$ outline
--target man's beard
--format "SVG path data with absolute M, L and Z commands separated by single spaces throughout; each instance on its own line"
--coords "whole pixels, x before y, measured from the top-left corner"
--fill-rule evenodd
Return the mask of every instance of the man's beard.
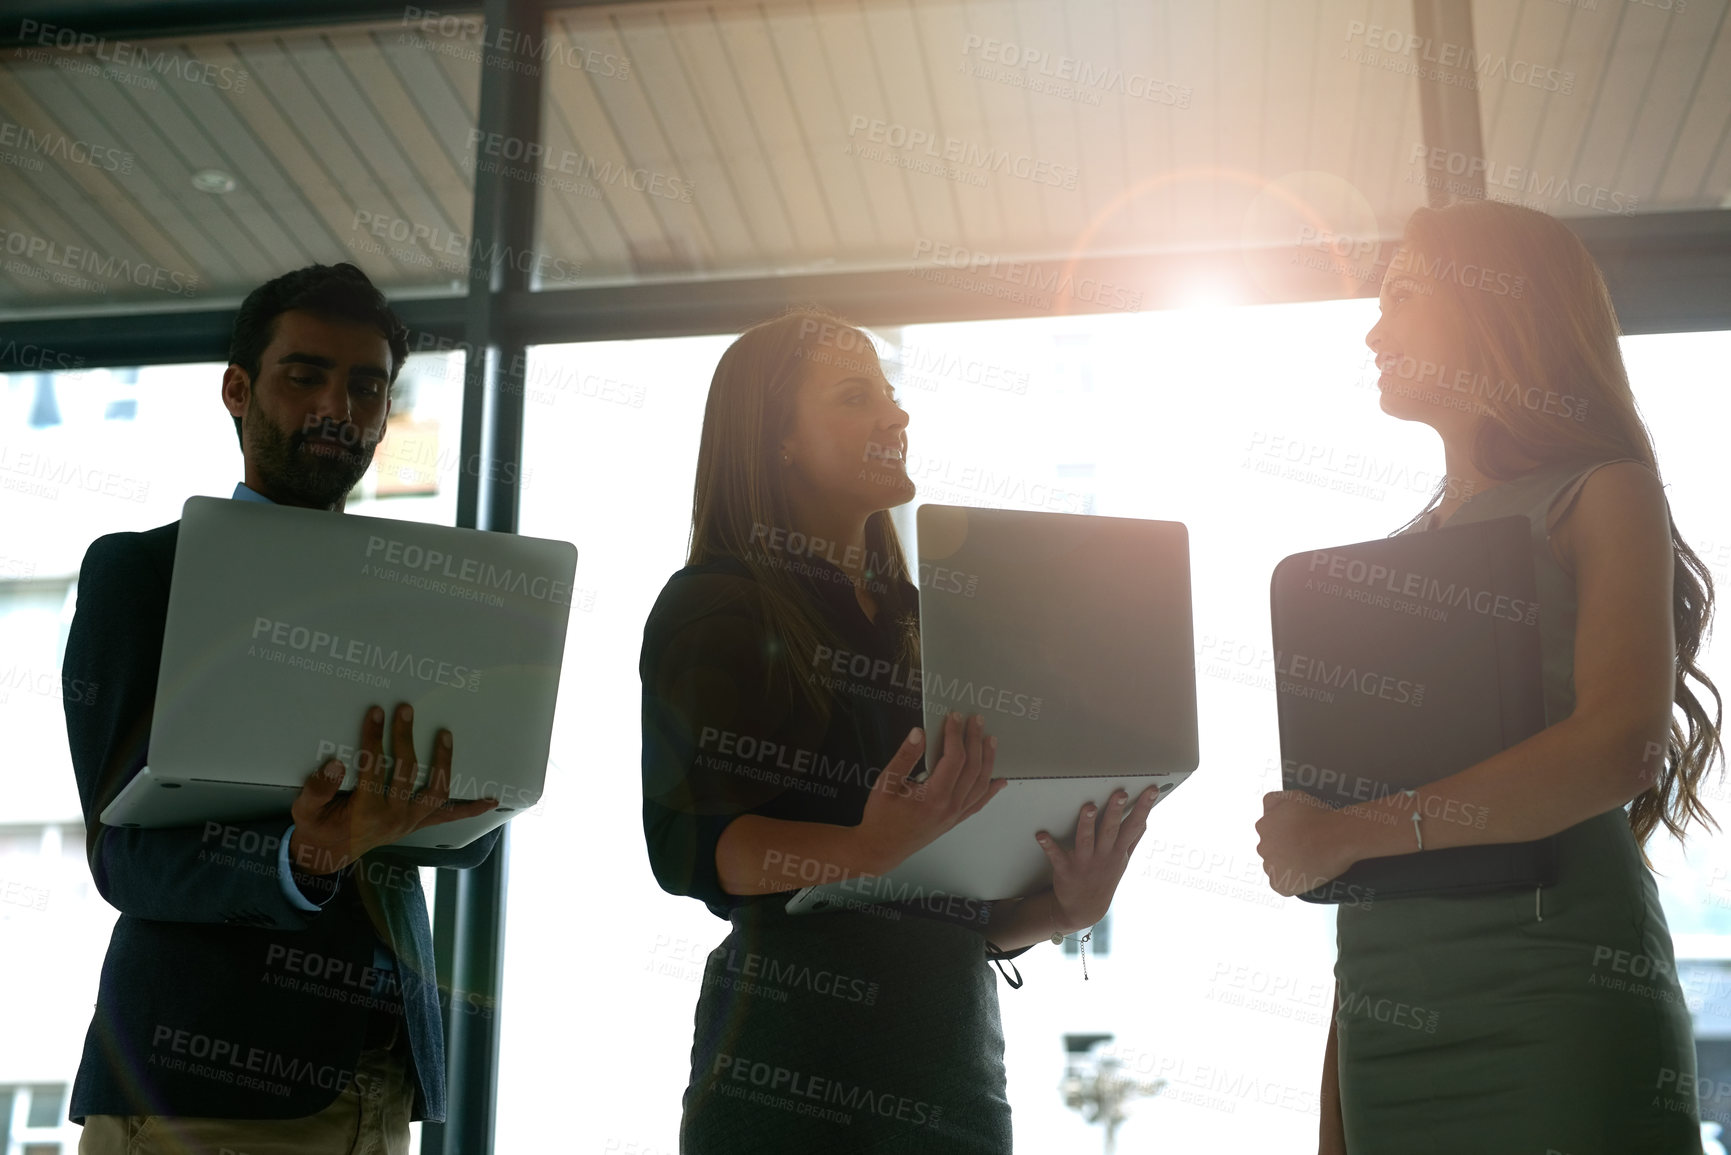
M 310 424 L 291 433 L 274 424 L 255 403 L 248 408 L 252 431 L 253 462 L 263 480 L 283 499 L 310 506 L 332 509 L 342 502 L 370 467 L 378 441 L 364 441 L 357 426 L 336 423 Z M 331 443 L 341 452 L 323 457 L 304 448 L 310 440 Z

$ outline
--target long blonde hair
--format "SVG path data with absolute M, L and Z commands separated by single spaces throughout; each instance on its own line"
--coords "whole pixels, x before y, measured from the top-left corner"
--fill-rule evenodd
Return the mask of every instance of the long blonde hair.
M 820 645 L 841 646 L 798 576 L 801 560 L 765 544 L 774 530 L 792 530 L 785 470 L 778 467 L 780 443 L 792 427 L 798 386 L 806 363 L 840 355 L 860 360 L 882 375 L 875 348 L 869 336 L 820 309 L 796 309 L 747 329 L 724 352 L 712 377 L 700 439 L 687 565 L 702 565 L 727 557 L 740 560 L 756 579 L 771 632 L 769 674 L 787 678 L 823 717 L 829 714 L 829 698 L 807 674 Z M 881 610 L 900 626 L 898 657 L 910 666 L 918 663 L 917 603 L 904 604 L 903 586 L 909 575 L 906 557 L 887 509 L 870 514 L 865 525 L 867 573 Z
M 1586 465 L 1622 457 L 1637 460 L 1659 475 L 1652 440 L 1636 407 L 1621 354 L 1615 311 L 1600 270 L 1581 241 L 1559 221 L 1542 212 L 1492 200 L 1469 200 L 1438 209 L 1420 208 L 1409 218 L 1402 241 L 1410 263 L 1435 276 L 1436 294 L 1481 379 L 1497 383 L 1480 398 L 1472 455 L 1476 468 L 1499 481 L 1563 463 Z M 1681 840 L 1690 821 L 1717 828 L 1699 794 L 1700 781 L 1721 755 L 1721 694 L 1696 662 L 1712 618 L 1714 599 L 1711 572 L 1680 535 L 1673 519 L 1669 527 L 1674 559 L 1672 607 L 1677 642 L 1674 700 L 1683 717 L 1672 719 L 1665 762 L 1656 783 L 1630 804 L 1628 821 L 1642 846 L 1661 823 Z M 1710 715 L 1691 682 L 1714 701 Z M 1440 487 L 1426 511 L 1442 498 Z

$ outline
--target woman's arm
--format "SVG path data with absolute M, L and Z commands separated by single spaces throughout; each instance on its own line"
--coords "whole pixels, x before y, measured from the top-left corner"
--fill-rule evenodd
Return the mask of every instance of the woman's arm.
M 944 752 L 923 782 L 907 780 L 925 751 L 923 730 L 914 728 L 873 784 L 859 825 L 850 827 L 745 814 L 729 822 L 716 844 L 715 865 L 723 890 L 732 895 L 766 894 L 888 872 L 916 851 L 983 807 L 1006 783 L 991 777 L 996 742 L 985 737 L 980 715 L 964 721 L 960 714 L 950 713 L 945 722 Z
M 998 921 L 984 932 L 987 939 L 1001 951 L 1013 951 L 1049 940 L 1055 934 L 1069 935 L 1082 928 L 1064 927 L 1052 890 L 1048 889 L 1010 903 L 1009 916 Z
M 1424 848 L 1522 842 L 1547 837 L 1607 811 L 1622 807 L 1653 784 L 1665 756 L 1675 688 L 1675 643 L 1671 604 L 1673 562 L 1668 510 L 1657 478 L 1637 464 L 1606 465 L 1590 477 L 1564 530 L 1553 538 L 1576 575 L 1578 608 L 1574 676 L 1576 707 L 1571 716 L 1471 767 L 1420 789 L 1414 799 L 1400 793 L 1333 812 L 1292 791 L 1269 795 L 1259 829 L 1273 879 L 1286 868 L 1294 883 L 1335 877 L 1359 859 L 1412 852 L 1417 848 L 1412 813 L 1420 812 Z
M 783 820 L 748 813 L 733 820 L 724 830 L 715 848 L 717 873 L 724 891 L 735 896 L 769 894 L 882 873 L 888 868 L 860 843 L 859 828 L 807 821 Z

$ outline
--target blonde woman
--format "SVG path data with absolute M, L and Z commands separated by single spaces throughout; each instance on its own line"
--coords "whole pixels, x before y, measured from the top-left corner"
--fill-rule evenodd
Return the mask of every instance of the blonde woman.
M 1695 663 L 1713 608 L 1710 576 L 1672 523 L 1649 435 L 1637 413 L 1617 343 L 1617 323 L 1601 274 L 1580 241 L 1554 218 L 1520 207 L 1480 200 L 1413 214 L 1381 290 L 1381 318 L 1365 338 L 1376 357 L 1383 411 L 1431 426 L 1442 438 L 1449 481 L 1404 533 L 1514 515 L 1529 519 L 1539 595 L 1546 728 L 1527 740 L 1418 792 L 1330 812 L 1286 792 L 1267 796 L 1259 848 L 1271 877 L 1337 876 L 1358 859 L 1416 851 L 1411 814 L 1473 813 L 1473 824 L 1422 819 L 1424 849 L 1557 838 L 1556 884 L 1470 897 L 1396 898 L 1338 912 L 1337 1003 L 1325 1053 L 1321 1150 L 1356 1155 L 1442 1153 L 1698 1154 L 1692 1029 L 1676 978 L 1671 939 L 1642 847 L 1659 828 L 1681 837 L 1690 822 L 1711 823 L 1698 789 L 1720 750 L 1718 692 Z M 1617 961 L 1634 959 L 1645 979 L 1632 989 Z

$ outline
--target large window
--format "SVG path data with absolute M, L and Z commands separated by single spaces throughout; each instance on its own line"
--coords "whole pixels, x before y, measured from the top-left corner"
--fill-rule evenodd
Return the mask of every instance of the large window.
M 0 1107 L 13 1083 L 12 1147 L 0 1130 L 0 1155 L 43 1155 L 76 1147 L 78 1128 L 63 1128 L 66 1090 L 77 1069 L 115 911 L 96 894 L 86 862 L 83 819 L 67 748 L 63 698 L 102 689 L 67 685 L 60 676 L 66 634 L 75 608 L 78 567 L 89 542 L 106 533 L 141 530 L 176 520 L 186 498 L 196 495 L 228 496 L 242 476 L 238 441 L 219 394 L 223 365 L 211 363 L 57 374 L 0 375 L 0 638 L 0 730 L 7 742 L 6 801 L 0 817 L 0 987 L 17 995 L 0 1003 Z M 456 445 L 462 381 L 461 354 L 412 356 L 399 376 L 387 433 L 347 509 L 357 514 L 447 523 L 454 519 L 456 483 L 465 464 Z
M 1424 504 L 1442 463 L 1431 433 L 1381 416 L 1361 340 L 1390 238 L 1419 204 L 1489 195 L 1565 217 L 1610 266 L 1621 315 L 1644 327 L 1729 325 L 1717 287 L 1731 197 L 1726 0 L 1193 3 L 960 0 L 539 2 L 444 7 L 290 1 L 282 4 L 80 5 L 0 26 L 0 371 L 0 415 L 0 727 L 12 765 L 0 811 L 0 989 L 22 995 L 0 1003 L 0 1155 L 71 1147 L 77 1131 L 34 1123 L 72 1080 L 113 912 L 92 890 L 66 745 L 59 670 L 82 554 L 96 536 L 172 522 L 189 495 L 230 493 L 241 464 L 217 390 L 229 310 L 264 280 L 310 263 L 355 262 L 389 295 L 412 329 L 389 434 L 349 513 L 497 528 L 510 518 L 495 481 L 515 477 L 522 532 L 575 541 L 580 554 L 546 798 L 513 823 L 496 1128 L 501 1155 L 566 1150 L 672 1153 L 701 967 L 724 925 L 653 885 L 639 832 L 638 656 L 643 618 L 685 553 L 698 431 L 708 382 L 728 335 L 764 302 L 795 298 L 905 321 L 1035 314 L 1034 318 L 877 329 L 909 411 L 918 500 L 1185 521 L 1191 530 L 1203 768 L 1158 813 L 1113 914 L 1111 951 L 1082 979 L 1080 958 L 1042 946 L 1024 959 L 1025 989 L 1001 989 L 1018 1145 L 1084 1151 L 1099 1137 L 1063 1100 L 1067 1036 L 1113 1035 L 1095 1051 L 1150 1087 L 1121 1136 L 1126 1149 L 1309 1151 L 1333 946 L 1329 911 L 1277 899 L 1263 883 L 1250 824 L 1278 777 L 1266 604 L 1270 567 L 1301 547 L 1382 536 Z M 1723 377 L 1731 333 L 1629 338 L 1624 347 L 1683 529 L 1718 577 L 1731 579 Z M 1652 844 L 1701 1044 L 1702 1072 L 1731 1087 L 1731 839 Z M 460 1026 L 446 1148 L 467 1153 L 490 1116 L 486 1027 Z M 486 970 L 491 874 L 469 891 L 442 877 L 459 974 Z M 464 398 L 464 356 L 449 349 L 503 351 L 481 394 Z M 515 400 L 524 407 L 522 460 L 511 460 Z M 1731 814 L 1731 785 L 1714 780 L 1707 801 Z M 1202 301 L 1324 303 L 1204 308 Z
M 1190 526 L 1203 760 L 1199 772 L 1157 812 L 1115 905 L 1111 954 L 1089 965 L 1043 945 L 1021 959 L 1024 989 L 1000 988 L 1017 1144 L 1031 1150 L 1080 1150 L 1099 1140 L 1059 1096 L 1066 1033 L 1111 1032 L 1106 1051 L 1130 1075 L 1166 1084 L 1132 1109 L 1121 1142 L 1183 1150 L 1313 1151 L 1320 1061 L 1332 994 L 1332 911 L 1278 898 L 1267 888 L 1254 847 L 1261 794 L 1279 786 L 1267 596 L 1269 572 L 1282 556 L 1322 543 L 1366 540 L 1396 529 L 1424 504 L 1441 475 L 1441 447 L 1430 430 L 1382 415 L 1362 338 L 1377 312 L 1373 301 L 880 330 L 910 421 L 909 469 L 926 501 L 1180 520 Z M 695 902 L 662 894 L 649 874 L 638 824 L 640 627 L 666 578 L 684 562 L 697 439 L 709 379 L 727 337 L 541 347 L 531 362 L 522 531 L 577 541 L 585 612 L 574 613 L 545 802 L 515 824 L 500 1085 L 500 1151 L 532 1151 L 554 1141 L 584 1149 L 673 1151 L 703 960 L 728 929 Z M 1731 352 L 1731 333 L 1627 338 L 1625 357 L 1659 450 L 1679 526 L 1723 577 L 1731 567 L 1731 518 L 1716 501 L 1731 478 L 1709 439 L 1731 419 L 1731 400 L 1700 384 Z M 1696 834 L 1686 856 L 1668 839 L 1653 844 L 1663 894 L 1705 1036 L 1725 1035 L 1720 955 L 1731 938 L 1731 838 Z M 553 1121 L 534 1108 L 572 1085 L 585 1089 L 585 1111 Z

